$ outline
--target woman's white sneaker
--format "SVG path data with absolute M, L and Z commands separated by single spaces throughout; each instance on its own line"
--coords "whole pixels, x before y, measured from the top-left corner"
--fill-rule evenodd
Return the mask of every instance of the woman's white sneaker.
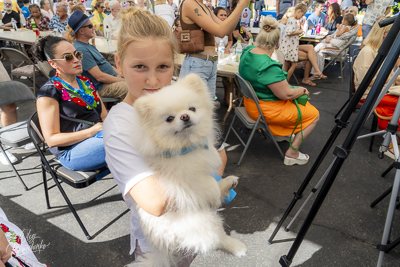
M 5 151 L 5 153 L 10 161 L 12 163 L 14 163 L 18 161 L 18 160 L 11 152 L 7 151 Z M 6 158 L 4 154 L 4 153 L 0 152 L 0 162 L 4 165 L 9 165 L 9 163 Z

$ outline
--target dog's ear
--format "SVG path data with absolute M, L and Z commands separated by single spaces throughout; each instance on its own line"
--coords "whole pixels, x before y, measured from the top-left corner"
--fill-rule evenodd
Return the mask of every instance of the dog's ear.
M 140 116 L 140 117 L 144 118 L 148 115 L 150 108 L 149 101 L 148 101 L 146 96 L 142 96 L 144 97 L 141 97 L 135 101 L 134 106 Z
M 198 74 L 193 73 L 189 73 L 191 74 L 186 75 L 180 82 L 187 88 L 197 91 L 201 91 L 206 92 L 208 91 L 207 86 Z

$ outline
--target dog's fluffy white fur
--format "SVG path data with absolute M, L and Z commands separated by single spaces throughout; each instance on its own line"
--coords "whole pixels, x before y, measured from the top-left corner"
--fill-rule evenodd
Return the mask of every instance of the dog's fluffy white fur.
M 227 235 L 224 230 L 222 218 L 217 214 L 216 209 L 221 205 L 221 201 L 238 182 L 238 177 L 230 176 L 218 182 L 212 177 L 212 173 L 220 166 L 221 160 L 214 146 L 216 136 L 213 115 L 213 104 L 205 84 L 197 74 L 190 74 L 174 84 L 164 88 L 158 92 L 141 97 L 134 104 L 140 124 L 137 128 L 137 142 L 135 146 L 154 172 L 169 199 L 167 210 L 165 214 L 159 217 L 151 215 L 136 205 L 137 210 L 140 218 L 142 230 L 152 247 L 142 258 L 137 259 L 134 266 L 177 266 L 185 253 L 205 253 L 217 249 L 223 249 L 239 257 L 245 255 L 246 247 L 242 242 Z M 167 157 L 162 156 L 165 151 L 172 153 L 195 146 L 200 146 L 186 154 Z M 208 150 L 203 146 L 208 143 Z

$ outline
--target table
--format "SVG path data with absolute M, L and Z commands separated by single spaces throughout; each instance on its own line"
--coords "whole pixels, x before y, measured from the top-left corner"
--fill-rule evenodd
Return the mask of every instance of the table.
M 304 35 L 304 36 L 300 38 L 301 43 L 302 42 L 306 42 L 319 43 L 328 35 L 314 35 L 312 36 L 308 35 Z

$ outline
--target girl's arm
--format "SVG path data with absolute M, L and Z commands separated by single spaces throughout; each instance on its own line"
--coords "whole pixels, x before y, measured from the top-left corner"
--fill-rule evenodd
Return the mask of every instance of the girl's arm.
M 349 31 L 348 27 L 343 26 L 342 28 L 341 26 L 341 29 L 337 31 L 336 36 L 338 37 L 345 33 Z
M 291 100 L 296 99 L 301 96 L 305 94 L 309 95 L 309 91 L 305 88 L 304 87 L 300 87 L 291 89 L 287 81 L 286 80 L 282 80 L 282 81 L 271 84 L 268 84 L 268 88 L 273 92 L 275 96 L 283 100 Z
M 186 0 L 183 5 L 182 10 L 182 19 L 187 23 L 193 22 L 206 31 L 219 37 L 222 38 L 226 35 L 230 34 L 238 23 L 241 13 L 244 8 L 249 2 L 251 0 L 240 0 L 237 6 L 228 18 L 219 24 L 214 21 L 217 19 L 215 15 L 211 13 L 211 17 L 208 16 L 203 10 L 198 3 L 201 3 L 201 1 L 197 2 L 194 0 Z
M 41 97 L 37 99 L 37 109 L 39 120 L 42 130 L 43 135 L 47 143 L 50 147 L 65 146 L 69 146 L 80 142 L 88 138 L 92 137 L 100 131 L 102 130 L 103 125 L 102 121 L 89 128 L 80 131 L 69 133 L 60 133 L 59 103 L 54 99 L 50 97 Z M 103 111 L 102 114 L 103 117 Z
M 293 20 L 289 21 L 289 19 L 285 29 L 285 33 L 287 36 L 291 36 L 300 35 L 303 33 L 303 30 L 300 26 L 300 29 L 296 31 L 294 31 L 297 23 L 296 20 Z

